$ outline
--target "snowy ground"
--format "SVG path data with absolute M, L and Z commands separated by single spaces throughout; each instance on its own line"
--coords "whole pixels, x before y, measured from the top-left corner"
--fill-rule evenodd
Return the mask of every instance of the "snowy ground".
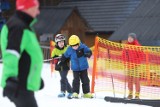
M 128 104 L 118 103 L 114 103 L 106 102 L 104 99 L 104 98 L 106 95 L 106 93 L 98 93 L 96 94 L 96 98 L 90 99 L 83 98 L 77 99 L 58 98 L 57 99 L 57 95 L 59 92 L 60 88 L 59 79 L 60 81 L 59 73 L 57 71 L 55 72 L 51 75 L 50 69 L 50 65 L 48 64 L 44 64 L 42 74 L 42 76 L 45 82 L 45 87 L 44 89 L 40 91 L 35 93 L 36 95 L 36 97 L 39 107 L 74 107 L 91 107 L 89 106 L 96 107 L 125 107 L 123 106 L 130 107 L 149 107 L 151 106 L 146 106 L 134 104 Z M 0 107 L 15 107 L 13 103 L 8 100 L 7 98 L 3 98 L 2 95 L 2 88 L 0 88 Z M 72 82 L 72 73 L 70 72 L 68 76 L 69 81 Z M 1 78 L 2 68 L 2 64 L 0 64 L 0 80 Z

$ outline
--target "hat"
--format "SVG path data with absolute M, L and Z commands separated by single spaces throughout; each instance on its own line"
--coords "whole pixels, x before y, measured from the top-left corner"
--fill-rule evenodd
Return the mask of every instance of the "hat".
M 37 0 L 16 0 L 16 9 L 18 10 L 22 10 L 30 8 L 34 6 L 35 6 L 39 5 L 39 1 Z
M 133 38 L 133 39 L 137 39 L 137 37 L 135 33 L 129 33 L 128 36 L 129 38 L 129 36 Z

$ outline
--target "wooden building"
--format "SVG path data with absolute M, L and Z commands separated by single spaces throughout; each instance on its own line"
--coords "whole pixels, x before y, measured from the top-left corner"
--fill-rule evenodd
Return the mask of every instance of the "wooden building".
M 62 1 L 58 0 L 61 2 L 58 2 L 56 7 L 56 8 L 41 9 L 41 17 L 46 17 L 45 19 L 42 18 L 41 20 L 49 20 L 43 24 L 43 26 L 49 22 L 49 26 L 51 26 L 55 28 L 53 29 L 49 28 L 51 32 L 47 31 L 45 26 L 44 28 L 47 32 L 52 34 L 54 35 L 58 33 L 62 33 L 67 35 L 67 39 L 71 34 L 76 34 L 80 37 L 82 41 L 90 47 L 94 45 L 94 40 L 96 36 L 99 36 L 105 39 L 108 39 L 112 34 L 114 32 L 120 27 L 141 2 L 138 0 L 131 1 L 121 0 L 113 0 L 115 1 L 109 0 L 64 0 Z M 42 3 L 46 4 L 50 2 L 50 4 L 54 4 L 52 0 L 49 0 L 47 3 L 45 0 L 41 0 L 41 7 L 46 6 Z M 47 18 L 48 11 L 51 17 L 52 18 Z M 52 23 L 54 20 L 55 17 L 57 20 L 55 23 Z M 43 33 L 43 36 L 45 32 L 44 32 L 40 34 L 42 35 Z M 60 21 L 61 17 L 63 21 Z M 43 29 L 39 30 L 43 32 Z M 57 18 L 60 17 L 59 20 Z M 48 6 L 50 6 L 51 5 L 46 5 Z M 56 31 L 56 32 L 52 32 L 54 31 Z M 70 8 L 70 13 L 69 11 Z M 70 17 L 65 17 L 68 16 Z
M 87 45 L 91 47 L 92 46 L 94 45 L 94 39 L 97 35 L 105 39 L 108 39 L 112 34 L 113 33 L 119 29 L 122 24 L 123 26 L 123 24 L 136 8 L 140 5 L 141 1 L 142 0 L 63 0 L 63 2 L 59 3 L 58 7 L 63 7 L 67 6 L 72 7 L 76 6 L 79 11 L 81 15 L 86 21 L 88 24 L 90 29 L 87 31 L 85 36 L 86 40 L 85 41 Z
M 37 24 L 35 26 L 36 32 L 37 30 L 39 37 L 40 35 L 40 42 L 49 45 L 49 41 L 52 40 L 54 40 L 55 35 L 59 33 L 61 33 L 65 35 L 68 42 L 68 38 L 72 35 L 74 34 L 78 36 L 79 36 L 82 42 L 86 42 L 87 38 L 86 40 L 85 32 L 89 30 L 89 28 L 86 22 L 81 16 L 76 8 L 64 7 L 47 7 L 45 8 L 41 8 L 41 14 L 39 15 Z

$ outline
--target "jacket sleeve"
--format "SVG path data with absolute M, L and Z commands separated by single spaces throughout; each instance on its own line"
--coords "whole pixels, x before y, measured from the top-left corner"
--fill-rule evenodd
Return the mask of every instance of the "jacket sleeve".
M 136 53 L 139 61 L 142 62 L 140 61 L 144 60 L 145 56 L 145 52 L 144 54 L 143 50 L 139 49 L 137 49 Z M 141 46 L 141 45 L 137 40 L 136 44 L 137 46 Z
M 53 49 L 51 53 L 51 58 L 54 58 L 55 56 L 55 49 Z
M 137 53 L 138 59 L 140 62 L 144 60 L 145 58 L 145 54 L 142 50 L 138 50 Z
M 126 49 L 123 49 L 122 52 L 122 59 L 124 62 L 128 61 L 128 53 Z
M 61 60 L 62 64 L 63 63 L 69 58 L 70 58 L 68 54 L 68 50 L 62 55 Z
M 14 50 L 18 52 L 19 53 L 21 53 L 21 49 L 20 51 L 21 47 L 20 48 L 21 44 L 21 43 L 23 35 L 23 28 L 21 27 L 17 27 L 13 28 L 10 28 L 8 35 L 8 39 L 7 50 Z
M 10 68 L 15 69 L 10 71 L 15 72 L 15 75 L 19 74 L 18 73 L 18 64 L 21 52 L 22 52 L 21 47 L 21 43 L 23 34 L 23 30 L 22 27 L 15 27 L 17 28 L 12 29 L 14 28 L 10 29 L 10 30 L 8 34 L 8 42 L 6 52 L 5 59 L 7 64 L 8 62 L 8 66 L 10 66 Z
M 5 63 L 5 65 L 3 69 L 3 71 L 7 72 L 4 75 L 6 76 L 3 76 L 2 83 L 2 87 L 5 87 L 6 83 L 4 82 L 10 77 L 17 77 L 18 73 L 18 67 L 21 51 L 21 44 L 23 33 L 23 31 L 21 27 L 17 27 L 15 28 L 9 29 L 8 38 L 7 37 L 8 43 L 6 47 L 6 49 L 2 49 L 3 51 L 3 63 Z M 1 33 L 2 35 L 6 35 L 7 34 L 2 34 L 7 32 L 3 31 Z M 5 40 L 5 37 L 3 36 L 0 38 L 3 40 Z M 6 27 L 7 29 L 7 26 L 3 26 Z
M 62 56 L 66 58 L 70 58 L 71 48 L 72 47 L 68 47 L 64 54 Z
M 51 56 L 52 59 L 53 57 L 53 63 L 56 64 L 57 64 L 60 59 L 60 55 L 57 54 L 57 50 L 58 51 L 55 47 L 52 51 Z
M 83 45 L 84 49 L 84 55 L 89 58 L 91 57 L 92 53 L 91 49 L 89 48 L 87 48 L 89 47 L 84 44 Z

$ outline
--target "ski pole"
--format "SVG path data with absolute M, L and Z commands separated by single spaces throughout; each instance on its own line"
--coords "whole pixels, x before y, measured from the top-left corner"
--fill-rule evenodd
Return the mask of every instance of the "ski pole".
M 124 71 L 125 77 L 124 90 L 124 98 L 126 98 L 126 83 L 127 81 L 126 80 L 127 72 L 126 68 L 127 70 L 126 66 L 127 68 L 128 63 L 125 61 L 124 67 L 125 65 Z M 128 52 L 126 52 L 127 62 L 129 59 Z M 125 51 L 126 51 L 126 50 L 125 49 Z
M 60 56 L 58 57 L 52 58 L 43 60 L 43 62 L 47 62 L 55 59 L 60 59 L 62 57 Z
M 110 71 L 112 83 L 113 92 L 114 98 L 115 96 L 115 92 L 114 83 L 113 76 L 111 72 L 112 71 Z M 111 65 L 110 62 L 110 55 L 109 50 L 108 48 L 108 52 L 109 64 L 109 70 L 111 68 L 110 65 Z
M 113 78 L 112 72 L 111 74 L 112 84 L 113 90 L 113 94 L 115 98 L 115 91 Z
M 47 62 L 53 60 L 52 58 L 48 59 L 43 60 L 43 62 Z
M 126 64 L 125 66 L 124 75 L 125 73 L 124 77 L 125 75 L 125 79 L 124 90 L 124 99 L 126 96 Z

